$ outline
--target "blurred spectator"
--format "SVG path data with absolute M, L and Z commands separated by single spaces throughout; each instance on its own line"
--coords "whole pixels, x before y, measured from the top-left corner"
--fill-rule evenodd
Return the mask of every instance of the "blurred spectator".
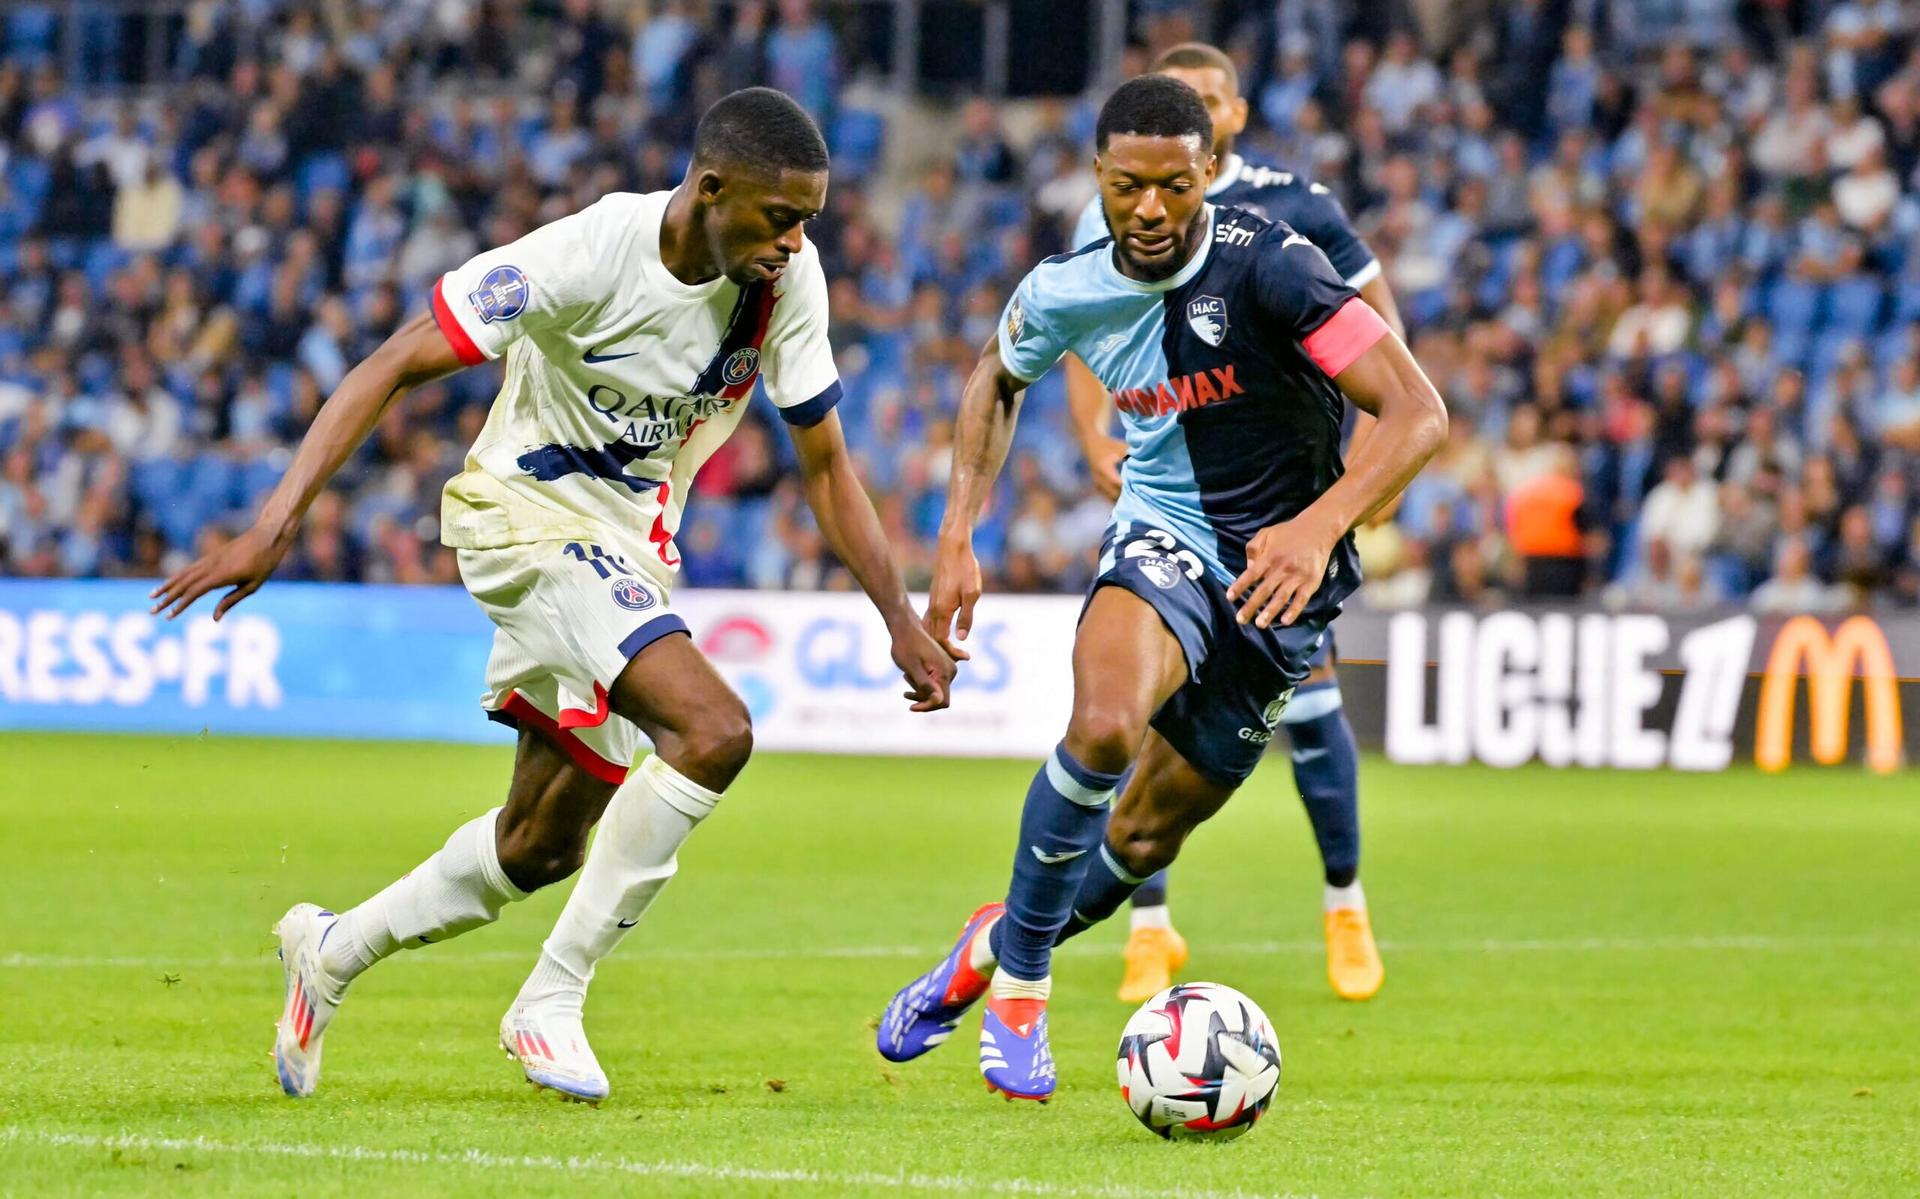
M 1842 610 L 1848 602 L 1844 590 L 1823 583 L 1810 573 L 1810 555 L 1804 540 L 1790 539 L 1781 543 L 1776 553 L 1773 575 L 1755 589 L 1748 602 L 1755 611 L 1768 614 L 1814 613 L 1823 614 Z
M 677 183 L 698 111 L 725 89 L 767 82 L 794 92 L 827 126 L 838 163 L 829 211 L 808 230 L 828 267 L 848 438 L 909 577 L 925 583 L 951 457 L 951 422 L 965 376 L 1020 274 L 1063 241 L 1094 185 L 1086 166 L 1095 96 L 999 104 L 976 98 L 935 124 L 858 80 L 863 28 L 853 6 L 790 1 L 413 5 L 193 4 L 167 79 L 102 90 L 135 61 L 92 33 L 74 80 L 57 58 L 0 65 L 0 564 L 7 573 L 150 574 L 241 526 L 343 373 L 414 312 L 444 269 L 615 189 L 652 190 Z M 1310 172 L 1346 204 L 1396 287 L 1414 349 L 1455 412 L 1448 445 L 1397 506 L 1359 532 L 1371 582 L 1357 602 L 1387 604 L 1600 594 L 1676 610 L 1722 601 L 1920 604 L 1920 28 L 1893 0 L 1790 6 L 1721 3 L 1469 6 L 1447 14 L 1447 31 L 1384 34 L 1355 0 L 1313 0 L 1277 9 L 1271 61 L 1245 64 L 1254 107 L 1241 143 L 1249 156 Z M 436 544 L 437 486 L 478 433 L 500 369 L 487 366 L 417 391 L 390 411 L 303 529 L 288 568 L 306 577 L 430 581 L 453 578 L 452 556 Z M 701 476 L 682 539 L 690 581 L 720 585 L 850 586 L 798 504 L 787 443 L 758 409 Z M 1070 590 L 1084 584 L 1105 515 L 1079 464 L 1056 377 L 1029 389 L 1013 457 L 978 538 L 991 586 Z M 1143 46 L 1189 35 L 1193 12 L 1142 11 L 1132 30 Z
M 1555 445 L 1547 469 L 1507 490 L 1506 534 L 1511 549 L 1521 560 L 1523 571 L 1522 593 L 1530 599 L 1571 599 L 1580 596 L 1584 580 L 1585 544 L 1582 525 L 1585 496 L 1577 457 L 1569 447 Z

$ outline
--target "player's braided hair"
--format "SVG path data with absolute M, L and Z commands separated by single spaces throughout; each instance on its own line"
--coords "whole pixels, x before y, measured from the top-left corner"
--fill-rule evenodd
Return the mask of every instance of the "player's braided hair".
M 702 117 L 695 131 L 694 162 L 702 166 L 739 168 L 759 174 L 776 176 L 783 171 L 820 172 L 829 169 L 829 151 L 818 127 L 802 107 L 786 94 L 771 88 L 752 87 L 730 93 L 713 104 Z
M 1112 134 L 1125 134 L 1162 137 L 1198 136 L 1200 147 L 1211 148 L 1213 136 L 1211 120 L 1199 95 L 1187 85 L 1168 76 L 1149 74 L 1128 81 L 1115 90 L 1101 109 L 1096 128 L 1096 149 L 1104 153 Z
M 1237 95 L 1239 91 L 1239 76 L 1233 60 L 1227 53 L 1212 45 L 1200 42 L 1186 42 L 1170 47 L 1153 60 L 1149 70 L 1156 73 L 1171 69 L 1197 70 L 1210 69 L 1221 71 L 1228 81 L 1230 90 Z

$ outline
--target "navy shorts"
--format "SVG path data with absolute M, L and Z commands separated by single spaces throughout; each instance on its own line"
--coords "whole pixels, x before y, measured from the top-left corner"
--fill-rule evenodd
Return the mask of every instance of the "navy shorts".
M 1132 527 L 1109 531 L 1101 559 L 1113 564 L 1094 580 L 1088 597 L 1103 587 L 1123 588 L 1149 604 L 1181 645 L 1190 678 L 1154 716 L 1150 724 L 1196 769 L 1214 780 L 1237 787 L 1253 772 L 1272 738 L 1286 704 L 1329 639 L 1329 623 L 1340 612 L 1337 604 L 1315 604 L 1294 624 L 1263 629 L 1236 621 L 1237 607 L 1227 598 L 1226 587 L 1208 572 L 1198 557 L 1164 532 Z

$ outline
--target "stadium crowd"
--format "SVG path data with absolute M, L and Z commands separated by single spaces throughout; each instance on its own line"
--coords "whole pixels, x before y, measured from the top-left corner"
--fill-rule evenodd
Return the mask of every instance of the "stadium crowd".
M 1253 112 L 1242 149 L 1328 182 L 1384 262 L 1418 357 L 1452 407 L 1452 441 L 1396 508 L 1360 533 L 1373 605 L 1594 597 L 1676 611 L 1738 602 L 1773 611 L 1920 603 L 1920 7 L 1907 0 L 1735 4 L 1732 0 L 1523 0 L 1501 5 L 1239 4 L 1218 29 L 1206 4 L 1138 3 L 1127 70 L 1174 40 L 1214 35 L 1237 53 Z M 61 45 L 55 6 L 21 0 L 0 22 L 0 575 L 155 576 L 202 542 L 241 528 L 328 391 L 464 258 L 613 191 L 675 184 L 698 112 L 725 90 L 760 82 L 784 88 L 817 113 L 836 152 L 830 209 L 811 229 L 828 267 L 849 434 L 913 583 L 927 580 L 961 383 L 1021 273 L 1062 241 L 1093 186 L 1087 169 L 1094 95 L 1028 102 L 1015 140 L 995 103 L 962 102 L 954 151 L 915 177 L 903 205 L 879 203 L 888 118 L 848 101 L 853 69 L 839 17 L 806 1 L 616 4 L 191 0 L 159 89 L 112 90 L 114 63 Z M 283 578 L 452 582 L 452 555 L 437 545 L 438 491 L 478 429 L 498 377 L 485 367 L 418 390 L 400 403 L 311 516 Z M 752 419 L 702 473 L 680 539 L 690 582 L 806 588 L 848 585 L 800 504 L 784 436 Z M 1086 581 L 1108 509 L 1089 488 L 1056 374 L 1031 389 L 1013 464 L 978 546 L 1000 589 L 1072 589 Z

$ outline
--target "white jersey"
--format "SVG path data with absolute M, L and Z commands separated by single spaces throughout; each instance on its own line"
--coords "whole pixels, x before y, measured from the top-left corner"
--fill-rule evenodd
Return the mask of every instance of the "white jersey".
M 497 249 L 483 252 L 435 283 L 431 312 L 463 363 L 506 357 L 506 378 L 461 473 L 446 484 L 441 539 L 452 548 L 485 550 L 540 541 L 617 541 L 650 547 L 637 567 L 669 586 L 680 562 L 673 540 L 693 475 L 736 427 L 758 376 L 788 422 L 808 426 L 824 418 L 842 394 L 828 341 L 827 287 L 816 249 L 806 242 L 777 281 L 739 286 L 723 278 L 690 287 L 673 276 L 660 258 L 660 229 L 671 192 L 617 193 Z

